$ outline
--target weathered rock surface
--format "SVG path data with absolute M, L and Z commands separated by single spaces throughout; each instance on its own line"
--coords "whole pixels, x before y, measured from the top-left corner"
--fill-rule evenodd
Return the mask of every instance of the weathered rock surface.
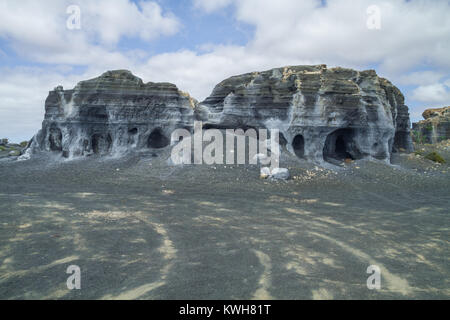
M 425 120 L 413 124 L 413 132 L 418 143 L 419 142 L 432 143 L 436 143 L 446 139 L 450 139 L 450 107 L 443 107 L 445 108 L 433 109 L 426 109 L 422 115 Z
M 42 129 L 33 140 L 32 150 L 54 151 L 67 157 L 95 154 L 119 154 L 132 150 L 141 150 L 162 148 L 169 145 L 171 132 L 177 128 L 185 128 L 192 131 L 194 120 L 203 121 L 204 128 L 235 129 L 279 129 L 282 135 L 281 141 L 289 151 L 301 158 L 317 161 L 352 158 L 357 159 L 370 156 L 379 159 L 390 159 L 391 152 L 399 149 L 412 150 L 408 109 L 404 104 L 404 98 L 400 91 L 387 80 L 379 77 L 372 70 L 360 72 L 348 69 L 337 68 L 329 69 L 324 65 L 279 68 L 267 71 L 250 73 L 229 78 L 216 86 L 211 95 L 204 102 L 199 103 L 170 83 L 144 83 L 128 71 L 110 71 L 97 78 L 81 82 L 72 90 L 63 90 L 62 86 L 51 91 L 46 101 L 46 113 Z
M 33 148 L 61 153 L 66 157 L 96 154 L 106 154 L 123 153 L 133 149 L 160 148 L 167 146 L 170 141 L 170 134 L 175 128 L 185 127 L 189 129 L 193 123 L 193 113 L 196 101 L 187 94 L 180 91 L 175 85 L 168 83 L 145 83 L 129 71 L 120 70 L 107 72 L 95 79 L 80 82 L 73 90 L 64 90 L 61 86 L 50 92 L 45 104 L 45 118 L 42 129 L 34 139 Z
M 279 68 L 263 72 L 256 72 L 232 77 L 218 84 L 210 96 L 196 108 L 196 116 L 203 120 L 206 127 L 230 128 L 257 128 L 279 129 L 283 136 L 281 140 L 287 144 L 287 149 L 301 158 L 320 161 L 324 159 L 343 159 L 348 158 L 357 159 L 369 156 L 379 159 L 389 159 L 391 152 L 401 149 L 408 151 L 413 150 L 410 134 L 410 123 L 408 109 L 404 102 L 404 98 L 400 91 L 387 80 L 379 77 L 373 70 L 359 72 L 354 70 L 338 68 L 329 69 L 324 65 L 317 66 L 302 66 Z

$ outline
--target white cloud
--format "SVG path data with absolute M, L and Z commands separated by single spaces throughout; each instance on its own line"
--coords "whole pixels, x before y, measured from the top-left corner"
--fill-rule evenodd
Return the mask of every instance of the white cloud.
M 163 14 L 160 6 L 154 2 L 148 1 L 140 1 L 139 6 L 127 0 L 100 0 L 96 1 L 82 0 L 77 1 L 81 14 L 81 30 L 69 30 L 66 23 L 69 16 L 66 11 L 67 7 L 73 3 L 68 0 L 49 0 L 45 1 L 23 0 L 19 1 L 3 0 L 0 4 L 0 36 L 9 40 L 13 48 L 21 55 L 33 61 L 55 64 L 69 64 L 88 65 L 101 64 L 105 66 L 112 65 L 130 65 L 130 60 L 126 53 L 115 51 L 114 47 L 123 36 L 136 37 L 146 40 L 151 40 L 161 36 L 174 35 L 180 27 L 180 22 L 171 14 Z
M 398 77 L 398 83 L 404 85 L 428 85 L 433 84 L 437 82 L 446 75 L 444 74 L 446 73 L 435 71 L 420 71 L 416 72 L 412 72 L 405 75 L 402 75 Z
M 435 83 L 430 85 L 420 86 L 413 91 L 412 98 L 417 101 L 429 103 L 435 105 L 439 104 L 441 106 L 445 106 L 450 104 L 450 88 L 447 83 L 443 84 L 444 83 Z

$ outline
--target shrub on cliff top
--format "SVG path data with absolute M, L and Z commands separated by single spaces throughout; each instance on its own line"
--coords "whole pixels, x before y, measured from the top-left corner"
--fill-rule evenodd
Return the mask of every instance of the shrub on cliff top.
M 440 155 L 436 152 L 432 152 L 425 156 L 425 158 L 435 162 L 440 163 L 442 164 L 446 162 L 442 157 L 441 155 Z

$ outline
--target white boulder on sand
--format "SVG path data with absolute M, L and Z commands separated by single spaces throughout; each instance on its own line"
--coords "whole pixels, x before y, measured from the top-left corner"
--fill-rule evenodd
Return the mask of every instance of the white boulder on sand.
M 263 167 L 260 171 L 260 176 L 263 180 L 264 179 L 270 178 L 280 180 L 287 180 L 290 178 L 290 174 L 288 169 L 284 168 L 275 168 L 271 170 L 267 167 Z
M 274 168 L 271 173 L 271 178 L 279 180 L 287 180 L 290 178 L 290 174 L 288 169 L 284 168 Z

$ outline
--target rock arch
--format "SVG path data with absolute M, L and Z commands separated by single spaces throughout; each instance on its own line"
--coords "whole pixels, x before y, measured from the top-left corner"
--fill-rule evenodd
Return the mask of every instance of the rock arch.
M 325 161 L 332 162 L 333 158 L 335 160 L 342 161 L 348 158 L 354 160 L 363 158 L 360 151 L 357 147 L 355 142 L 356 132 L 353 128 L 342 128 L 336 130 L 327 136 L 324 147 L 323 152 L 323 156 Z

